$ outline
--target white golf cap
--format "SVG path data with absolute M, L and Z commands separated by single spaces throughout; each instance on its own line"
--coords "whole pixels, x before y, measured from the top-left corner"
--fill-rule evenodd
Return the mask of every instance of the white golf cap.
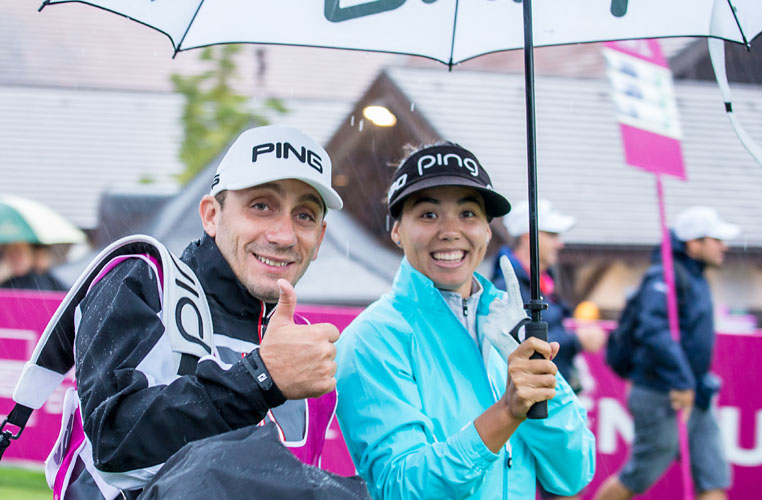
M 576 222 L 576 218 L 561 213 L 555 209 L 550 201 L 543 199 L 538 199 L 538 230 L 551 233 L 564 233 L 573 227 Z M 512 210 L 503 220 L 505 226 L 511 236 L 516 237 L 520 236 L 529 232 L 529 205 L 527 200 L 515 204 Z
M 238 190 L 284 179 L 294 179 L 302 181 L 316 189 L 329 209 L 341 209 L 343 205 L 342 199 L 331 186 L 331 161 L 325 149 L 308 136 L 295 128 L 282 126 L 263 126 L 244 131 L 229 148 L 220 162 L 215 175 L 210 193 L 213 196 L 224 190 Z
M 678 239 L 682 241 L 686 241 L 708 237 L 723 240 L 729 240 L 735 238 L 740 234 L 741 230 L 739 226 L 721 220 L 716 210 L 710 207 L 702 206 L 694 206 L 683 211 L 676 217 L 673 229 Z

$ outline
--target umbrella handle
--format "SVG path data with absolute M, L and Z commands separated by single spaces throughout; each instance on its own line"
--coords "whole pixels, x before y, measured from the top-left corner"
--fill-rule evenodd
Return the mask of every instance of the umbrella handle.
M 538 321 L 532 321 L 525 324 L 525 330 L 526 338 L 534 337 L 547 342 L 548 325 L 546 322 Z M 527 418 L 532 419 L 544 419 L 548 417 L 548 410 L 547 401 L 542 401 L 532 405 L 527 413 Z M 544 359 L 542 355 L 536 351 L 529 359 Z

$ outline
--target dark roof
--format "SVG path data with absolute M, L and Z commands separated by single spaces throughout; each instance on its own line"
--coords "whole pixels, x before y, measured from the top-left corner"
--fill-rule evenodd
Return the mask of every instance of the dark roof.
M 523 76 L 490 72 L 446 71 L 398 67 L 387 69 L 357 104 L 352 115 L 329 143 L 334 155 L 356 161 L 342 164 L 349 183 L 341 194 L 363 191 L 358 200 L 348 202 L 349 209 L 380 236 L 383 223 L 382 199 L 392 171 L 385 168 L 385 180 L 376 180 L 378 169 L 399 157 L 401 144 L 408 141 L 420 143 L 442 138 L 454 141 L 473 151 L 488 170 L 496 187 L 514 202 L 527 197 Z M 608 80 L 541 76 L 536 81 L 538 175 L 540 196 L 553 200 L 560 210 L 578 216 L 579 224 L 565 236 L 570 244 L 593 245 L 645 246 L 657 243 L 660 235 L 654 175 L 625 165 L 619 131 Z M 684 136 L 682 144 L 688 182 L 665 178 L 666 204 L 668 221 L 680 210 L 694 204 L 714 205 L 723 217 L 744 227 L 742 238 L 730 243 L 735 247 L 762 247 L 762 223 L 758 222 L 762 207 L 762 169 L 743 148 L 728 122 L 716 82 L 676 82 L 677 101 Z M 762 108 L 762 86 L 735 86 L 735 112 L 751 136 L 762 142 L 762 122 L 755 119 Z M 360 127 L 360 109 L 369 102 L 385 102 L 398 116 L 399 131 L 382 130 L 366 122 Z M 369 214 L 367 200 L 377 203 L 378 209 Z M 369 175 L 373 182 L 363 182 Z

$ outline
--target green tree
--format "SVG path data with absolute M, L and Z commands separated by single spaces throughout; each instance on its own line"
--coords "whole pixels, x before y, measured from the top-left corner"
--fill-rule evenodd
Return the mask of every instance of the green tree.
M 197 75 L 170 75 L 175 91 L 183 95 L 185 99 L 182 117 L 184 135 L 179 155 L 186 168 L 177 178 L 181 183 L 185 183 L 191 179 L 220 153 L 238 133 L 247 127 L 267 124 L 268 120 L 263 113 L 268 109 L 282 113 L 287 111 L 279 100 L 271 98 L 265 100 L 260 109 L 255 109 L 250 103 L 250 97 L 237 93 L 231 84 L 236 79 L 236 66 L 233 56 L 241 50 L 241 45 L 210 46 L 202 50 L 201 59 L 209 62 L 211 69 Z

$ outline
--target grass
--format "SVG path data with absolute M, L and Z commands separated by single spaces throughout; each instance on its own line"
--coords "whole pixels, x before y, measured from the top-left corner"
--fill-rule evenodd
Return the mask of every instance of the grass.
M 7 467 L 0 467 L 0 497 L 4 500 L 51 500 L 53 495 L 46 482 L 45 477 L 43 472 L 19 468 Z

